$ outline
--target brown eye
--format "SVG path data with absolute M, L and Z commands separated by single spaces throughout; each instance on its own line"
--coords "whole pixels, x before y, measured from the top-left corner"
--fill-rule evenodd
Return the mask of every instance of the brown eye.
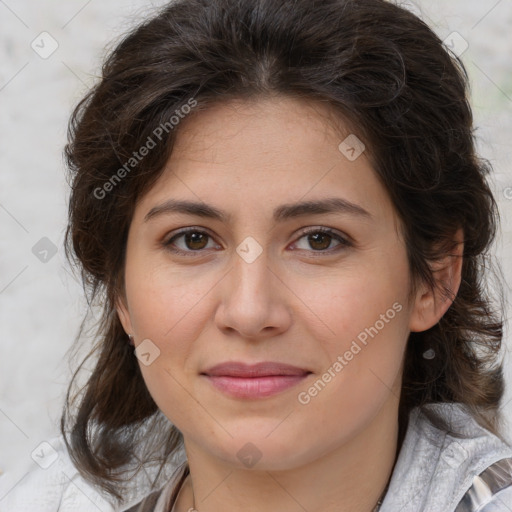
M 299 242 L 295 243 L 296 248 L 303 250 L 309 250 L 313 249 L 313 252 L 322 252 L 329 253 L 351 246 L 350 242 L 339 234 L 327 228 L 316 228 L 302 233 L 302 235 L 299 239 L 299 241 L 305 238 L 306 242 L 301 248 Z M 338 242 L 335 246 L 330 248 L 333 241 L 334 240 Z
M 332 239 L 330 235 L 320 232 L 312 234 L 308 234 L 308 241 L 312 248 L 319 250 L 324 250 L 330 247 Z
M 201 249 L 205 247 L 205 242 L 207 242 L 208 235 L 198 232 L 192 232 L 184 234 L 184 238 L 185 244 L 188 248 L 195 250 Z
M 200 252 L 205 249 L 209 248 L 208 243 L 212 237 L 207 233 L 195 228 L 183 230 L 170 238 L 170 239 L 163 243 L 164 247 L 168 250 L 175 253 L 189 255 L 195 252 Z

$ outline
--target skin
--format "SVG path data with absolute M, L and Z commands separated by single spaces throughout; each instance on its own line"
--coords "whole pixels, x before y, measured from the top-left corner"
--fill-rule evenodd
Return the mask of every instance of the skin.
M 161 353 L 149 366 L 139 363 L 146 385 L 159 408 L 182 433 L 191 473 L 178 499 L 176 511 L 183 512 L 194 506 L 201 512 L 252 511 L 371 512 L 391 476 L 398 450 L 398 413 L 403 357 L 410 331 L 422 331 L 434 326 L 452 303 L 421 284 L 412 300 L 407 300 L 411 284 L 401 225 L 389 196 L 377 178 L 365 153 L 352 162 L 337 148 L 351 130 L 333 123 L 325 105 L 279 97 L 252 101 L 229 101 L 189 116 L 180 125 L 174 150 L 160 179 L 136 206 L 128 237 L 124 297 L 118 299 L 117 310 L 125 331 L 134 335 L 136 346 L 148 338 Z M 205 368 L 226 361 L 281 361 L 313 372 L 301 384 L 267 398 L 249 400 L 225 396 L 200 374 Z M 298 401 L 298 393 L 309 389 L 350 347 L 353 340 L 397 303 L 402 307 L 348 363 L 320 392 L 304 405 Z M 273 209 L 285 203 L 340 197 L 366 209 L 368 217 L 344 213 L 312 214 L 275 223 L 272 218 Z M 154 207 L 171 198 L 206 202 L 232 215 L 228 223 L 177 212 L 159 215 L 146 222 L 143 217 Z M 456 292 L 459 286 L 462 244 L 455 256 L 440 262 L 436 276 Z M 185 236 L 174 240 L 174 245 L 192 256 L 180 256 L 163 246 L 181 228 L 193 226 L 209 235 L 187 245 Z M 235 250 L 247 236 L 253 237 L 264 251 L 250 264 Z M 352 242 L 344 246 L 335 237 L 310 241 L 300 230 L 326 227 Z M 256 446 L 262 457 L 253 467 L 247 467 L 236 454 L 248 442 Z

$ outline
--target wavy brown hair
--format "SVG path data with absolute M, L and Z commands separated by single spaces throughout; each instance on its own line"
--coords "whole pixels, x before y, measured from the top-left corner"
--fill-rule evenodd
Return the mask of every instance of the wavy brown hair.
M 400 440 L 404 437 L 410 409 L 432 403 L 460 403 L 483 426 L 500 437 L 500 407 L 504 387 L 500 354 L 502 338 L 502 306 L 488 295 L 489 249 L 495 235 L 498 218 L 496 204 L 486 180 L 492 167 L 476 154 L 472 114 L 468 99 L 468 78 L 462 62 L 446 50 L 438 36 L 418 17 L 389 1 L 374 0 L 179 0 L 164 7 L 127 34 L 106 57 L 100 80 L 77 105 L 71 117 L 65 154 L 70 176 L 69 222 L 66 234 L 66 256 L 80 270 L 89 304 L 98 308 L 101 316 L 93 331 L 94 346 L 71 380 L 60 425 L 74 463 L 86 478 L 119 500 L 128 475 L 149 461 L 160 465 L 160 470 L 182 446 L 182 435 L 162 414 L 146 388 L 138 364 L 115 310 L 115 300 L 124 294 L 123 274 L 127 235 L 136 202 L 155 183 L 171 153 L 179 126 L 168 122 L 194 100 L 197 104 L 188 115 L 198 115 L 213 104 L 232 99 L 255 99 L 279 95 L 324 103 L 365 143 L 372 166 L 388 192 L 402 221 L 413 287 L 422 281 L 436 287 L 432 264 L 453 249 L 456 228 L 464 229 L 464 247 L 461 285 L 452 304 L 438 324 L 424 332 L 410 334 L 405 354 L 399 412 Z M 161 125 L 168 126 L 161 141 L 134 165 L 125 166 Z M 71 392 L 87 360 L 94 362 L 81 390 Z M 427 411 L 436 426 L 451 431 L 441 417 Z M 429 348 L 436 353 L 432 360 L 422 356 Z M 85 318 L 76 341 L 84 333 Z

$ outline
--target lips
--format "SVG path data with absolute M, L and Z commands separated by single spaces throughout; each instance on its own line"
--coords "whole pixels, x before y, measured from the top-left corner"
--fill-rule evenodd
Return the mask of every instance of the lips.
M 263 362 L 255 364 L 248 364 L 240 362 L 226 362 L 214 366 L 202 373 L 209 376 L 221 376 L 245 378 L 251 378 L 271 376 L 302 376 L 312 372 L 306 369 L 286 364 L 274 362 Z
M 214 366 L 206 371 L 201 373 L 215 389 L 232 398 L 243 399 L 261 399 L 277 394 L 297 385 L 312 373 L 308 370 L 287 364 L 272 362 L 263 362 L 251 365 L 239 362 L 226 362 Z

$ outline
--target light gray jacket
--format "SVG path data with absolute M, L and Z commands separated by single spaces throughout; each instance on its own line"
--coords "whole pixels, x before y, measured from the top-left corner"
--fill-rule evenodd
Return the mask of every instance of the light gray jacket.
M 427 408 L 436 412 L 450 422 L 454 428 L 467 437 L 458 438 L 434 427 L 425 415 L 423 409 L 416 408 L 411 413 L 407 431 L 391 479 L 389 489 L 379 512 L 512 512 L 512 447 L 481 427 L 457 404 L 430 404 Z M 155 473 L 151 467 L 134 478 L 132 487 L 121 507 L 116 507 L 108 498 L 79 475 L 66 450 L 62 438 L 58 436 L 52 439 L 40 451 L 41 460 L 36 462 L 22 474 L 6 473 L 0 477 L 0 512 L 123 512 L 133 507 L 151 493 L 150 483 Z M 183 451 L 177 455 L 167 474 L 168 481 L 153 512 L 165 512 L 164 504 L 174 481 L 170 476 L 185 456 Z

